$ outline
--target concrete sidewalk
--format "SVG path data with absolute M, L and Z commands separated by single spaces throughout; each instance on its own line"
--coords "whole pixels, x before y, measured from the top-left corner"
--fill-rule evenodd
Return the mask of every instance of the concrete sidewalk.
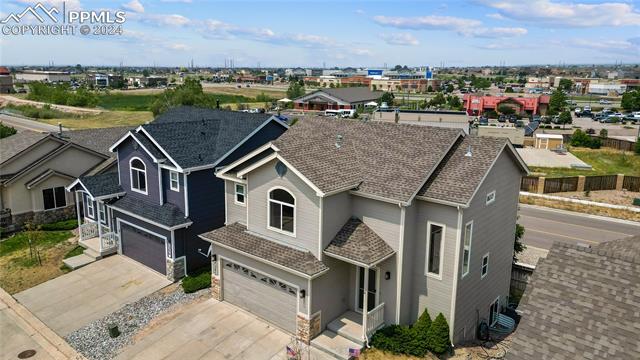
M 23 306 L 2 289 L 0 288 L 0 360 L 17 359 L 20 353 L 27 350 L 33 350 L 36 354 L 30 359 L 41 359 L 45 360 L 54 359 L 85 359 L 78 353 L 59 336 L 38 319 Z

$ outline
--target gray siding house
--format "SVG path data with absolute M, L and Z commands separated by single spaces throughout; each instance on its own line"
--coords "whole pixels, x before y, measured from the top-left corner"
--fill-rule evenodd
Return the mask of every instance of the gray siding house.
M 174 282 L 188 273 L 209 265 L 209 243 L 199 239 L 198 234 L 225 225 L 224 181 L 215 177 L 213 169 L 224 166 L 281 135 L 288 127 L 277 118 L 268 114 L 254 114 L 189 107 L 170 109 L 150 123 L 128 132 L 109 148 L 117 157 L 117 172 L 80 177 L 66 188 L 76 193 L 80 231 L 80 244 L 86 247 L 85 255 L 97 258 L 117 252 L 133 259 L 166 276 Z
M 363 345 L 377 329 L 387 324 L 412 324 L 426 308 L 432 316 L 443 313 L 450 325 L 453 343 L 473 339 L 480 321 L 493 322 L 497 311 L 507 305 L 520 179 L 528 170 L 507 139 L 469 137 L 460 130 L 422 126 L 308 118 L 299 122 L 278 139 L 217 170 L 216 177 L 225 180 L 226 213 L 224 227 L 202 234 L 201 238 L 212 243 L 212 291 L 215 298 L 236 304 L 317 347 L 323 348 L 338 337 L 354 347 Z M 347 348 L 327 349 L 337 356 L 346 356 Z

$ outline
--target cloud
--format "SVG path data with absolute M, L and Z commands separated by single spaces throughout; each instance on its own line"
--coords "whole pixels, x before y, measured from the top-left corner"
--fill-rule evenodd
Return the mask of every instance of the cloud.
M 398 17 L 376 16 L 372 19 L 380 25 L 402 29 L 423 30 L 440 30 L 453 31 L 463 36 L 470 37 L 493 38 L 502 38 L 519 36 L 527 34 L 527 29 L 519 27 L 484 27 L 481 21 L 472 19 L 447 16 Z
M 589 39 L 571 39 L 567 41 L 563 41 L 562 43 L 556 42 L 554 43 L 558 45 L 597 50 L 604 51 L 620 51 L 625 52 L 635 50 L 638 54 L 638 45 L 640 45 L 640 38 L 634 38 L 626 40 L 604 39 L 591 38 Z
M 179 27 L 188 25 L 192 22 L 190 19 L 184 16 L 177 14 L 151 14 L 141 17 L 142 21 L 156 25 L 163 25 L 174 26 Z
M 192 3 L 192 0 L 160 0 L 161 2 L 166 3 L 183 3 L 188 4 Z
M 61 10 L 64 2 L 66 10 L 78 10 L 83 9 L 79 0 L 42 0 L 38 1 L 26 0 L 18 0 L 17 2 L 28 5 L 33 6 L 39 2 L 45 5 L 49 6 L 53 6 Z
M 500 20 L 504 20 L 505 18 L 505 17 L 498 13 L 490 13 L 492 14 L 487 14 L 486 16 L 493 19 Z
M 498 51 L 503 50 L 507 50 L 511 51 L 516 50 L 533 49 L 541 47 L 538 44 L 528 43 L 501 42 L 496 43 L 491 43 L 480 45 L 476 45 L 475 47 L 480 49 L 487 50 L 494 50 Z
M 589 27 L 602 26 L 640 26 L 640 12 L 630 4 L 621 2 L 609 2 L 597 4 L 556 2 L 549 0 L 510 1 L 506 0 L 480 0 L 483 4 L 497 10 L 500 15 L 506 18 L 547 26 Z
M 355 13 L 359 15 L 364 15 L 365 13 L 366 12 L 362 9 L 359 9 L 355 10 Z
M 123 8 L 130 10 L 137 13 L 143 13 L 145 9 L 144 8 L 144 7 L 140 2 L 139 0 L 133 0 L 128 3 L 124 4 L 123 3 Z
M 380 36 L 387 44 L 392 45 L 411 46 L 415 46 L 419 45 L 419 41 L 412 34 L 408 33 L 394 33 L 392 34 L 380 34 Z
M 171 50 L 184 51 L 191 49 L 190 48 L 188 45 L 180 43 L 176 43 L 172 44 L 168 44 L 167 47 L 168 48 Z

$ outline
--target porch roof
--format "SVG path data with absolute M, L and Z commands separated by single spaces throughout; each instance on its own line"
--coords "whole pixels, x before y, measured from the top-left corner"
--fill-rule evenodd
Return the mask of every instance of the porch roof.
M 133 198 L 130 196 L 125 196 L 115 201 L 110 205 L 116 210 L 125 213 L 133 214 L 135 216 L 167 228 L 172 228 L 185 227 L 191 224 L 192 222 L 178 207 L 172 204 L 168 203 L 161 205 L 152 204 Z
M 238 251 L 263 261 L 269 262 L 305 275 L 311 277 L 328 270 L 327 266 L 316 258 L 313 254 L 308 251 L 299 250 L 264 238 L 247 232 L 247 227 L 238 223 L 234 223 L 200 235 L 199 236 L 203 239 L 227 248 Z
M 324 251 L 327 255 L 341 258 L 352 261 L 360 265 L 371 266 L 376 264 L 394 254 L 394 250 L 377 234 L 369 227 L 359 219 L 352 218 L 344 225 Z
M 69 187 L 72 188 L 77 185 L 79 185 L 93 197 L 102 197 L 112 195 L 123 194 L 124 192 L 118 181 L 118 173 L 105 173 L 91 176 L 83 176 L 78 179 L 78 183 L 75 182 Z

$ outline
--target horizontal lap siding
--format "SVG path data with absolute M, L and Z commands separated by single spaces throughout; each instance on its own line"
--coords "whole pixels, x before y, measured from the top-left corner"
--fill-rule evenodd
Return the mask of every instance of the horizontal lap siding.
M 237 222 L 241 223 L 246 225 L 247 213 L 247 207 L 235 203 L 235 182 L 229 181 L 225 181 L 226 200 L 227 224 L 231 224 Z M 245 205 L 247 200 L 247 192 L 245 187 Z
M 312 281 L 312 290 L 311 294 L 312 308 L 311 314 L 314 314 L 319 311 L 322 311 L 321 318 L 321 328 L 324 329 L 328 323 L 352 307 L 354 300 L 350 296 L 350 287 L 356 286 L 350 282 L 350 270 L 354 266 L 345 262 L 325 256 L 323 261 L 330 269 L 328 272 L 317 278 Z
M 184 212 L 185 212 L 184 180 L 184 176 L 182 173 L 178 173 L 179 188 L 178 191 L 171 190 L 170 185 L 170 171 L 166 169 L 161 170 L 162 175 L 163 193 L 164 202 L 174 204 Z

